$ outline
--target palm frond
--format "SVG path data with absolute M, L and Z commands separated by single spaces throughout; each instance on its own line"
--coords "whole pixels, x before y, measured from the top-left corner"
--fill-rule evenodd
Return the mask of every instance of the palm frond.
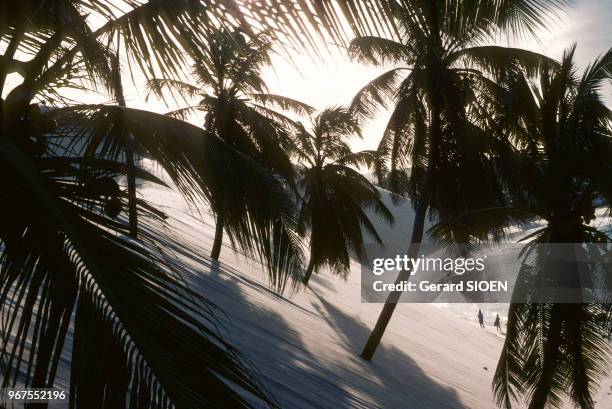
M 497 405 L 506 409 L 511 409 L 513 401 L 518 401 L 518 397 L 523 393 L 524 374 L 523 370 L 524 362 L 523 352 L 524 344 L 523 337 L 520 331 L 524 325 L 525 317 L 528 306 L 524 304 L 516 303 L 511 303 L 509 310 L 506 337 L 493 380 L 493 390 Z
M 447 246 L 452 246 L 458 243 L 472 243 L 481 245 L 487 243 L 498 243 L 507 238 L 507 228 L 524 225 L 533 220 L 534 215 L 528 211 L 518 209 L 511 207 L 497 207 L 495 208 L 487 208 L 470 211 L 451 218 L 447 218 L 437 223 L 431 227 L 428 233 L 433 238 Z M 463 239 L 457 240 L 458 236 Z
M 267 106 L 271 106 L 295 113 L 295 114 L 308 116 L 314 113 L 315 109 L 309 105 L 300 101 L 279 95 L 271 94 L 263 94 L 249 94 L 249 97 L 258 102 Z
M 465 67 L 481 68 L 486 72 L 495 74 L 496 75 L 513 70 L 524 73 L 529 76 L 534 76 L 543 69 L 559 67 L 559 63 L 552 59 L 541 54 L 526 50 L 508 47 L 492 46 L 476 46 L 462 49 L 454 53 L 450 58 L 455 59 L 463 59 Z
M 604 81 L 612 79 L 612 48 L 605 53 L 590 63 L 584 71 L 579 87 L 578 92 L 579 97 L 581 96 L 585 97 L 587 93 L 592 93 L 600 91 Z
M 392 112 L 378 147 L 378 160 L 376 166 L 376 171 L 379 181 L 386 188 L 397 195 L 407 195 L 415 199 L 416 195 L 413 187 L 419 184 L 420 176 L 424 174 L 426 163 L 426 111 L 415 87 L 404 91 L 402 97 L 398 99 L 395 107 Z M 398 196 L 393 196 L 396 201 Z
M 243 250 L 249 254 L 260 257 L 267 267 L 271 285 L 282 291 L 289 278 L 298 278 L 301 272 L 301 252 L 290 231 L 294 218 L 291 198 L 283 183 L 265 166 L 241 153 L 210 132 L 170 117 L 134 109 L 95 105 L 59 110 L 53 113 L 64 132 L 66 138 L 77 138 L 82 142 L 81 153 L 102 158 L 117 158 L 123 155 L 127 136 L 131 135 L 148 156 L 155 160 L 167 173 L 175 185 L 188 201 L 194 205 L 206 203 L 217 213 L 223 213 L 230 238 Z
M 381 108 L 385 108 L 395 97 L 397 92 L 397 85 L 401 77 L 401 73 L 408 68 L 395 68 L 384 73 L 370 82 L 360 90 L 356 94 L 351 102 L 350 109 L 357 119 L 364 121 L 372 118 Z
M 351 59 L 361 62 L 377 65 L 393 64 L 394 65 L 404 65 L 411 66 L 414 62 L 414 54 L 412 49 L 406 45 L 396 41 L 380 37 L 366 36 L 362 36 L 352 40 L 348 49 L 348 54 Z
M 147 101 L 151 94 L 165 101 L 166 101 L 167 96 L 163 91 L 165 89 L 172 92 L 173 99 L 177 95 L 182 98 L 187 103 L 192 102 L 196 98 L 205 95 L 201 89 L 188 83 L 179 80 L 158 78 L 154 78 L 147 81 L 145 85 L 147 93 Z
M 196 49 L 205 44 L 207 35 L 222 26 L 233 25 L 232 20 L 241 22 L 245 19 L 236 4 L 232 1 L 215 2 L 192 0 L 181 0 L 170 3 L 153 1 L 131 4 L 131 9 L 121 14 L 107 15 L 107 22 L 93 33 L 96 37 L 103 36 L 110 38 L 120 36 L 128 56 L 149 79 L 159 76 L 165 78 L 179 78 L 182 70 L 188 62 L 182 50 Z
M 166 115 L 179 120 L 186 121 L 193 115 L 197 114 L 198 112 L 202 112 L 207 110 L 208 106 L 196 105 L 194 106 L 190 106 L 181 108 L 164 113 Z
M 364 166 L 372 169 L 378 159 L 378 152 L 371 150 L 363 150 L 365 151 L 354 152 L 348 155 L 342 157 L 334 161 L 333 163 L 338 165 L 345 166 L 357 166 L 355 167 Z
M 61 176 L 61 172 L 50 178 L 43 177 L 45 169 L 64 169 L 52 161 L 37 162 L 26 157 L 6 139 L 0 146 L 4 167 L 21 182 L 3 196 L 3 210 L 12 212 L 11 228 L 2 230 L 4 247 L 0 273 L 3 277 L 0 290 L 3 311 L 9 319 L 8 334 L 19 328 L 14 339 L 3 338 L 4 385 L 14 387 L 19 381 L 34 387 L 53 385 L 60 359 L 65 358 L 68 329 L 73 326 L 70 401 L 78 407 L 101 407 L 113 404 L 132 407 L 199 407 L 204 402 L 216 406 L 245 407 L 249 405 L 238 388 L 262 401 L 268 401 L 261 387 L 233 349 L 221 339 L 214 328 L 214 307 L 187 286 L 165 267 L 165 262 L 156 255 L 154 241 L 135 243 L 117 235 L 113 220 L 103 216 L 93 208 L 88 209 L 78 187 L 79 179 Z M 106 351 L 105 360 L 92 362 L 90 345 L 93 338 Z M 28 340 L 34 340 L 26 351 L 24 346 Z M 91 373 L 92 363 L 100 371 Z M 163 319 L 164 328 L 158 325 L 158 319 Z M 237 389 L 227 386 L 229 379 Z

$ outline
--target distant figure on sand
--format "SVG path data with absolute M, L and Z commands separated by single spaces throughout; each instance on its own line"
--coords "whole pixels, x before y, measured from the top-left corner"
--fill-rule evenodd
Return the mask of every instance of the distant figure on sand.
M 494 323 L 495 328 L 496 326 L 497 331 L 501 331 L 501 324 L 499 314 L 497 314 Z
M 478 320 L 481 328 L 484 328 L 484 317 L 482 312 L 479 308 L 478 315 Z

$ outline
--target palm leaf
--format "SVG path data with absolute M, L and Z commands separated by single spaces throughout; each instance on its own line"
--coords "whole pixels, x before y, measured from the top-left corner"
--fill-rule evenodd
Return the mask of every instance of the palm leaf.
M 367 36 L 362 36 L 352 40 L 348 49 L 348 53 L 350 58 L 360 62 L 370 63 L 376 65 L 392 64 L 395 65 L 406 65 L 411 66 L 414 62 L 414 54 L 412 49 L 406 45 L 389 39 L 379 37 Z
M 279 108 L 283 110 L 292 112 L 299 115 L 310 115 L 314 112 L 314 108 L 305 103 L 283 96 L 272 94 L 263 94 L 249 94 L 249 97 L 256 101 L 265 105 L 268 105 Z
M 166 171 L 176 186 L 191 203 L 195 205 L 205 202 L 216 212 L 223 213 L 230 238 L 237 246 L 248 254 L 260 257 L 267 267 L 271 285 L 281 291 L 290 278 L 295 279 L 301 274 L 301 252 L 291 229 L 294 217 L 292 200 L 283 183 L 265 166 L 235 149 L 206 130 L 166 116 L 133 109 L 98 105 L 74 107 L 52 113 L 61 124 L 80 124 L 77 135 L 83 142 L 84 154 L 107 158 L 117 158 L 123 154 L 127 135 L 131 135 L 141 148 Z M 75 131 L 70 129 L 67 138 Z
M 74 324 L 75 334 L 72 345 L 71 402 L 82 407 L 103 407 L 113 403 L 128 407 L 200 407 L 203 403 L 227 407 L 248 407 L 244 397 L 226 384 L 227 380 L 267 402 L 260 387 L 231 347 L 221 340 L 214 329 L 213 307 L 163 267 L 165 263 L 152 251 L 153 242 L 133 243 L 95 225 L 95 221 L 105 222 L 105 229 L 113 225 L 91 212 L 75 212 L 75 199 L 57 197 L 37 167 L 9 142 L 4 141 L 0 148 L 5 165 L 20 182 L 19 187 L 9 193 L 11 201 L 3 201 L 3 206 L 15 213 L 11 229 L 3 229 L 2 282 L 2 307 L 11 319 L 3 334 L 13 333 L 13 325 L 19 322 L 16 338 L 3 345 L 4 385 L 15 386 L 20 370 L 25 370 L 25 384 L 37 387 L 53 385 L 60 358 L 66 353 L 64 347 L 69 326 Z M 103 361 L 97 361 L 99 372 L 91 372 L 91 339 L 103 342 L 97 346 L 110 352 Z M 26 352 L 23 345 L 31 336 L 35 342 Z M 6 303 L 16 293 L 17 306 Z M 163 328 L 158 325 L 159 319 L 164 320 Z M 102 395 L 103 389 L 112 392 Z M 14 198 L 23 198 L 21 204 Z
M 395 98 L 397 90 L 397 84 L 401 77 L 401 72 L 409 68 L 395 68 L 384 73 L 370 82 L 360 90 L 356 94 L 351 102 L 350 109 L 360 121 L 364 121 L 373 117 L 381 108 L 385 108 L 389 102 Z
M 508 236 L 506 236 L 507 229 L 511 227 L 524 225 L 533 220 L 534 215 L 530 212 L 510 207 L 499 207 L 495 208 L 487 208 L 475 210 L 461 214 L 455 217 L 446 219 L 437 223 L 429 229 L 430 236 L 447 245 L 451 245 L 454 243 L 473 243 L 482 244 L 488 242 L 498 243 Z M 468 237 L 469 241 L 457 241 L 455 236 L 460 235 Z
M 488 72 L 498 75 L 505 70 L 515 69 L 530 76 L 534 76 L 543 69 L 558 67 L 558 62 L 541 54 L 526 50 L 508 47 L 492 46 L 478 46 L 462 49 L 453 54 L 452 59 L 464 59 L 464 66 L 471 67 L 481 68 Z

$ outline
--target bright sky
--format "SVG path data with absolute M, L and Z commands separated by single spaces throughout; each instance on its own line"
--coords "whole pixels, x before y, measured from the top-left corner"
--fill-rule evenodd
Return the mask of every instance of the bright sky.
M 322 62 L 317 62 L 305 57 L 299 58 L 295 68 L 281 58 L 275 58 L 275 72 L 270 71 L 266 76 L 268 85 L 272 92 L 301 100 L 318 108 L 323 108 L 330 105 L 348 104 L 357 91 L 382 72 L 379 68 L 350 62 L 339 50 L 335 54 L 335 58 Z M 574 6 L 566 10 L 548 31 L 542 31 L 539 35 L 540 44 L 533 40 L 523 40 L 515 44 L 500 40 L 500 45 L 520 46 L 546 55 L 556 59 L 560 58 L 564 49 L 574 42 L 578 43 L 577 56 L 576 60 L 581 69 L 592 60 L 612 47 L 612 0 L 575 0 Z M 371 123 L 364 131 L 364 139 L 354 141 L 353 149 L 376 149 L 390 113 L 382 111 L 378 118 Z M 603 90 L 611 107 L 612 105 L 612 87 Z
M 334 105 L 347 105 L 358 90 L 382 72 L 380 68 L 363 65 L 349 61 L 342 49 L 336 49 L 323 61 L 313 59 L 307 56 L 294 56 L 294 64 L 290 63 L 281 56 L 274 56 L 273 67 L 267 69 L 264 74 L 271 92 L 303 101 L 319 109 Z M 612 47 L 612 0 L 574 0 L 574 5 L 564 11 L 559 20 L 555 21 L 548 30 L 543 30 L 539 35 L 539 43 L 533 40 L 520 40 L 516 43 L 501 39 L 498 44 L 518 46 L 542 53 L 557 59 L 561 57 L 563 50 L 574 42 L 578 43 L 577 61 L 581 69 L 592 60 Z M 145 102 L 145 88 L 144 79 L 136 79 L 137 84 L 132 84 L 126 76 L 124 87 L 128 106 L 163 113 L 177 108 L 176 106 L 166 107 L 163 103 L 154 99 Z M 364 139 L 353 141 L 353 148 L 358 150 L 376 148 L 387 120 L 389 112 L 382 113 L 363 130 Z M 76 98 L 84 102 L 93 103 L 107 102 L 108 97 L 87 94 L 84 99 L 82 95 Z M 7 82 L 6 92 L 12 84 L 20 83 L 20 76 L 12 76 Z M 612 107 L 612 86 L 603 90 L 607 100 Z

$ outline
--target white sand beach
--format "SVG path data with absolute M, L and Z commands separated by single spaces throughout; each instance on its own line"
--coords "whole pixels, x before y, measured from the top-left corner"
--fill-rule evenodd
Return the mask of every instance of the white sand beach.
M 233 252 L 226 239 L 219 264 L 212 264 L 208 258 L 214 235 L 213 217 L 191 211 L 177 193 L 157 186 L 139 190 L 170 216 L 167 222 L 176 240 L 163 249 L 167 258 L 190 282 L 224 312 L 217 314 L 223 323 L 222 333 L 263 375 L 265 384 L 282 408 L 299 409 L 355 408 L 490 409 L 495 407 L 492 395 L 491 382 L 504 338 L 489 324 L 483 331 L 474 319 L 465 318 L 476 307 L 470 304 L 451 308 L 427 304 L 400 304 L 371 364 L 363 360 L 358 355 L 378 316 L 381 304 L 361 304 L 359 264 L 354 261 L 347 282 L 326 272 L 314 276 L 308 289 L 280 297 L 268 290 L 265 274 L 258 263 Z M 381 236 L 386 240 L 398 241 L 410 230 L 412 208 L 404 201 L 393 208 L 396 219 L 394 227 L 380 225 Z M 602 382 L 595 407 L 603 409 L 612 408 L 612 378 Z

